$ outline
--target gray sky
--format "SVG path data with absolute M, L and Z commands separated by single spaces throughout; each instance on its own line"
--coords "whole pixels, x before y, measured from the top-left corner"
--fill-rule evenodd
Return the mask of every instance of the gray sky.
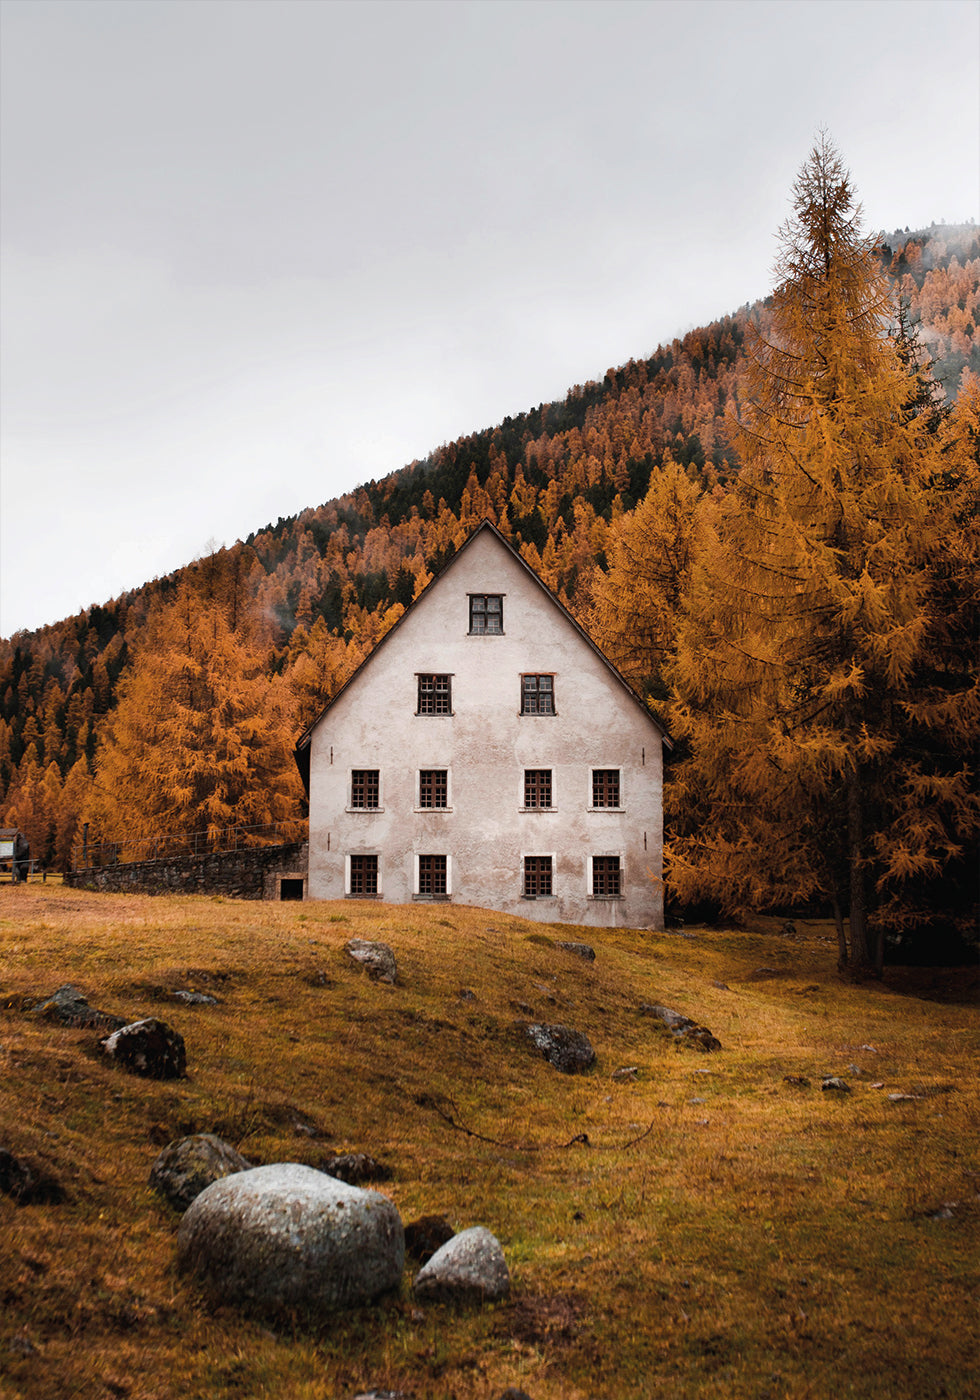
M 980 4 L 975 0 L 432 0 L 0 0 L 2 24 L 2 344 L 0 348 L 0 636 L 60 619 L 190 561 L 204 551 L 396 469 L 445 441 L 499 422 L 766 293 L 793 179 L 823 125 L 851 168 L 871 230 L 966 220 L 980 215 Z

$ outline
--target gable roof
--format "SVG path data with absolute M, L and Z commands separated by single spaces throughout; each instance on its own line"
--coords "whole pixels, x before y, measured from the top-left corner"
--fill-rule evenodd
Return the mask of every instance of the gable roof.
M 482 533 L 489 532 L 558 610 L 604 665 L 615 682 L 620 685 L 658 732 L 662 742 L 669 748 L 673 746 L 664 724 L 649 708 L 635 690 L 538 574 L 504 536 L 492 521 L 485 519 L 476 528 L 360 664 L 299 738 L 293 754 L 305 787 L 309 792 L 310 748 L 312 734 L 346 690 L 356 682 L 363 671 L 399 628 L 412 611 L 421 604 L 429 592 L 456 564 L 465 552 Z

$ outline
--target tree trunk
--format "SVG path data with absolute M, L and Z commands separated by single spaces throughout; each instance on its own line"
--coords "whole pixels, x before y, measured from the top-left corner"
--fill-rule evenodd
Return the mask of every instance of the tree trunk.
M 865 873 L 863 855 L 863 819 L 861 781 L 859 769 L 855 766 L 850 769 L 847 779 L 848 839 L 848 857 L 850 876 L 850 903 L 849 912 L 851 964 L 854 971 L 866 974 L 872 971 L 872 960 L 868 937 Z
M 838 972 L 843 973 L 847 967 L 849 962 L 848 946 L 840 901 L 836 889 L 832 896 L 832 905 L 837 933 L 838 947 Z

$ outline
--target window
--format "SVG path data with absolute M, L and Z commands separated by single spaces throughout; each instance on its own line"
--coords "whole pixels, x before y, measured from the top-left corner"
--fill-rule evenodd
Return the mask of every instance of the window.
M 353 896 L 376 896 L 378 892 L 378 854 L 352 855 L 350 859 L 350 886 L 349 893 Z
M 379 770 L 353 770 L 351 778 L 351 809 L 379 809 Z
M 619 898 L 621 894 L 621 865 L 619 856 L 594 856 L 592 860 L 592 895 L 597 898 Z
M 444 769 L 437 770 L 421 770 L 419 774 L 419 807 L 429 809 L 440 808 L 445 809 L 448 805 L 448 772 Z
M 418 703 L 417 714 L 422 715 L 451 715 L 451 676 L 420 674 L 418 678 Z
M 447 857 L 443 855 L 420 855 L 418 858 L 419 864 L 418 892 L 422 896 L 438 897 L 447 895 Z
M 470 634 L 503 634 L 502 611 L 502 595 L 471 594 L 469 598 L 470 610 Z
M 594 808 L 620 808 L 620 771 L 616 769 L 593 769 L 592 774 L 592 804 Z
M 522 676 L 521 714 L 555 714 L 554 697 L 554 675 L 526 674 Z
M 552 856 L 524 856 L 524 886 L 523 891 L 524 897 L 532 898 L 552 896 Z
M 524 777 L 524 808 L 552 808 L 552 770 L 525 770 Z

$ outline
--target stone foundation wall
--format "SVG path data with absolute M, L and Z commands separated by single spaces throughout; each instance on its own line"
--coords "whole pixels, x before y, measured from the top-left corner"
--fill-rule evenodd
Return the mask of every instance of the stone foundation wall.
M 283 845 L 245 848 L 236 851 L 168 858 L 75 870 L 64 874 L 64 883 L 72 887 L 112 892 L 157 894 L 174 893 L 219 893 L 246 899 L 279 899 L 281 879 L 302 880 L 305 898 L 308 860 L 308 843 L 295 842 Z

